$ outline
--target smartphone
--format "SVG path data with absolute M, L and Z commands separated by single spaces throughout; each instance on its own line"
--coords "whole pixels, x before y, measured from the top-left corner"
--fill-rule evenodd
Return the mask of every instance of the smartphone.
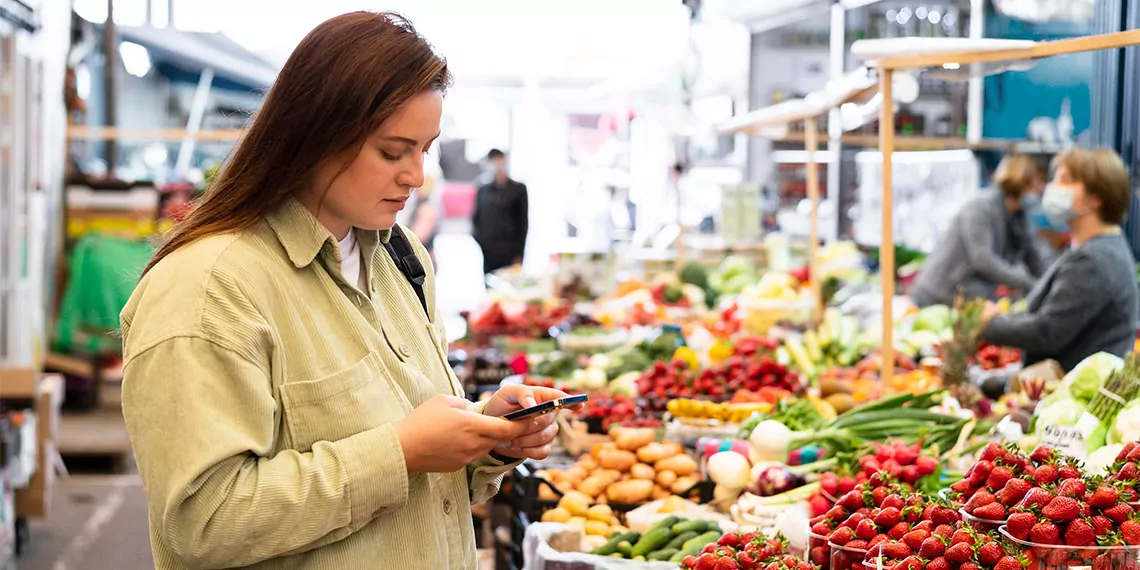
M 505 415 L 504 418 L 512 421 L 538 415 L 549 413 L 554 411 L 584 403 L 588 400 L 588 395 L 574 395 L 558 399 L 547 401 L 537 405 L 512 412 Z

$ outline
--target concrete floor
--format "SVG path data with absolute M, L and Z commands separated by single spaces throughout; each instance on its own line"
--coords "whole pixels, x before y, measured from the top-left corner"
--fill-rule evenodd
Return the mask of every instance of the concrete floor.
M 148 533 L 146 505 L 140 479 L 129 464 L 126 475 L 72 475 L 65 479 L 58 479 L 49 518 L 30 521 L 31 536 L 29 547 L 16 562 L 18 570 L 143 570 L 153 568 Z M 454 339 L 464 334 L 464 323 L 457 313 L 477 307 L 483 298 L 482 259 L 478 247 L 470 237 L 465 222 L 448 221 L 435 243 L 439 268 L 437 300 L 441 312 L 445 315 L 448 336 Z M 481 562 L 480 567 L 490 569 L 494 565 Z

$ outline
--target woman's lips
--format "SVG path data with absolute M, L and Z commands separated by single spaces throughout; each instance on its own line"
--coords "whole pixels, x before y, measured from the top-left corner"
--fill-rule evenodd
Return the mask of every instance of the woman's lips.
M 403 208 L 408 200 L 408 196 L 403 198 L 393 199 L 384 199 L 383 201 L 399 208 L 399 209 L 403 209 Z

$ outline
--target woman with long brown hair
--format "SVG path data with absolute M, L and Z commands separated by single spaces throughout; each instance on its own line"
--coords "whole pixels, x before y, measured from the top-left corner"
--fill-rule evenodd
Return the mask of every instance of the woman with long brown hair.
M 485 403 L 471 404 L 447 362 L 445 337 L 434 301 L 435 283 L 425 249 L 395 218 L 415 188 L 424 183 L 423 155 L 439 133 L 442 97 L 452 78 L 445 63 L 407 21 L 395 15 L 358 12 L 333 18 L 314 29 L 294 50 L 242 140 L 203 200 L 157 251 L 121 316 L 124 354 L 123 409 L 148 500 L 151 540 L 157 569 L 248 567 L 324 570 L 387 568 L 475 569 L 476 561 L 470 504 L 496 494 L 503 474 L 525 458 L 546 458 L 556 430 L 550 415 L 512 422 L 497 416 L 564 395 L 560 391 L 519 386 L 502 389 Z

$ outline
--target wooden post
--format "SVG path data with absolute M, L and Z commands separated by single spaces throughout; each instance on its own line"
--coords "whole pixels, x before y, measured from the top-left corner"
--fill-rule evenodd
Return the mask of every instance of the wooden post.
M 881 198 L 882 220 L 880 259 L 879 268 L 881 273 L 883 301 L 882 316 L 882 350 L 881 380 L 885 383 L 890 382 L 893 378 L 895 368 L 893 338 L 893 302 L 895 290 L 895 255 L 893 235 L 893 169 L 892 157 L 894 142 L 893 70 L 883 69 L 880 72 L 880 91 L 883 101 L 880 116 L 880 150 L 882 154 L 882 194 Z
M 117 117 L 116 74 L 118 62 L 117 53 L 117 32 L 114 20 L 113 0 L 107 0 L 107 15 L 103 38 L 104 68 L 103 102 L 104 106 L 104 124 L 112 128 L 117 126 Z M 110 138 L 105 141 L 107 168 L 107 175 L 113 178 L 117 164 L 117 155 L 118 147 L 116 139 Z
M 814 301 L 813 321 L 817 322 L 822 316 L 823 305 L 821 276 L 819 269 L 819 226 L 818 215 L 820 195 L 820 181 L 816 156 L 818 148 L 818 140 L 817 121 L 815 117 L 810 117 L 805 120 L 805 145 L 807 154 L 806 187 L 808 198 L 811 204 L 809 238 L 809 266 L 810 286 Z

